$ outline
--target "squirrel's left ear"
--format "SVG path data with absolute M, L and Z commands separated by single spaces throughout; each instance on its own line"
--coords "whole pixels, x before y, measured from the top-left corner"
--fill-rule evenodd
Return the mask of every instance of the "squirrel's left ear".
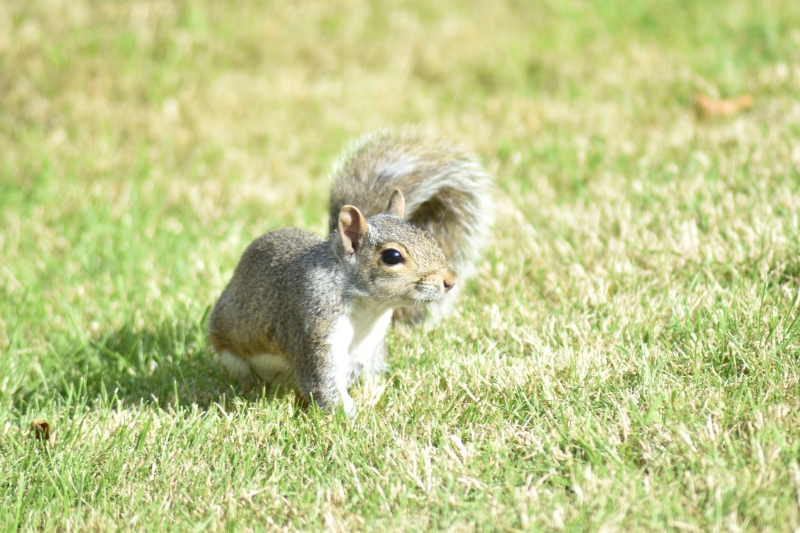
M 361 241 L 365 238 L 368 232 L 368 226 L 364 216 L 356 207 L 349 205 L 344 205 L 339 213 L 338 226 L 339 237 L 343 247 L 346 258 L 352 258 L 357 252 L 360 246 Z
M 399 189 L 395 189 L 390 199 L 386 213 L 400 218 L 404 218 L 405 202 L 404 197 L 402 193 Z

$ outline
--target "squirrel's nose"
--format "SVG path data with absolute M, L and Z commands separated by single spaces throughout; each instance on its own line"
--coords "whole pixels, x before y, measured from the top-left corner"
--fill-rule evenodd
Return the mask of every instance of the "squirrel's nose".
M 455 285 L 457 279 L 457 275 L 451 269 L 443 278 L 443 284 L 445 292 L 450 291 Z

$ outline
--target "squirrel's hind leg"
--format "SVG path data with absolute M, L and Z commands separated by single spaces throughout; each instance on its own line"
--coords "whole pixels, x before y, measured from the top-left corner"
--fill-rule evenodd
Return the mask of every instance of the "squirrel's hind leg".
M 291 371 L 289 366 L 283 358 L 277 355 L 266 353 L 261 353 L 251 357 L 249 361 L 249 366 L 256 375 L 263 380 L 271 384 L 284 384 L 291 381 Z
M 271 354 L 257 354 L 247 360 L 238 356 L 227 350 L 218 353 L 216 357 L 235 378 L 242 383 L 248 383 L 257 380 L 261 380 L 271 385 L 283 385 L 291 381 L 291 371 L 287 363 L 281 357 Z
M 219 360 L 228 371 L 231 374 L 238 380 L 243 383 L 247 382 L 252 380 L 252 372 L 249 363 L 226 349 L 216 355 L 215 359 Z

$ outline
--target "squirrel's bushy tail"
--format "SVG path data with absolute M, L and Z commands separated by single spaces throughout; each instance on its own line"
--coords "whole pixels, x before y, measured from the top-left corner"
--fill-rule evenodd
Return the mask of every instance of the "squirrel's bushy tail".
M 398 132 L 383 131 L 362 137 L 346 155 L 334 172 L 331 190 L 330 209 L 331 233 L 335 228 L 341 206 L 350 204 L 358 207 L 366 217 L 384 212 L 394 189 L 399 188 L 405 196 L 405 218 L 417 226 L 427 229 L 435 236 L 462 281 L 472 274 L 479 255 L 486 246 L 494 216 L 494 208 L 491 196 L 492 178 L 482 166 L 475 155 L 463 148 L 415 129 L 406 128 Z M 417 322 L 425 318 L 426 310 L 422 308 L 405 310 L 395 314 L 402 319 Z M 435 320 L 445 314 L 452 297 L 427 307 L 430 317 Z

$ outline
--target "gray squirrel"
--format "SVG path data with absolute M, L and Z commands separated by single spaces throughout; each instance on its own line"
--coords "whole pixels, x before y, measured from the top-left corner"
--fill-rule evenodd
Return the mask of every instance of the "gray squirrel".
M 465 278 L 474 271 L 474 263 L 488 240 L 494 213 L 490 192 L 492 179 L 470 152 L 417 130 L 406 128 L 399 132 L 384 131 L 361 138 L 334 172 L 330 204 L 330 237 L 326 240 L 299 228 L 283 228 L 264 234 L 249 245 L 210 315 L 209 340 L 226 368 L 243 382 L 254 375 L 271 382 L 292 381 L 305 399 L 331 411 L 339 405 L 351 416 L 355 407 L 347 389 L 361 375 L 377 375 L 385 369 L 385 335 L 395 310 L 399 319 L 415 322 L 439 320 L 449 310 L 458 277 Z

